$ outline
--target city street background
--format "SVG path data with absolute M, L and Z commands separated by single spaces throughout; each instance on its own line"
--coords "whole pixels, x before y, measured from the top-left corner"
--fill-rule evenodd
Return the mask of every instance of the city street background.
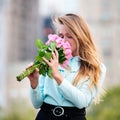
M 104 88 L 106 91 L 106 95 L 109 99 L 105 98 L 105 103 L 101 104 L 101 109 L 107 117 L 101 118 L 97 117 L 97 118 L 94 117 L 93 120 L 108 120 L 106 119 L 112 120 L 113 115 L 114 120 L 120 120 L 120 115 L 119 109 L 117 112 L 117 108 L 120 104 L 115 101 L 120 101 L 120 94 L 120 71 L 119 73 L 120 65 L 120 0 L 0 0 L 0 76 L 1 74 L 0 83 L 0 120 L 34 120 L 36 114 L 38 110 L 35 110 L 31 104 L 29 91 L 30 89 L 29 81 L 26 77 L 23 81 L 19 82 L 16 80 L 16 76 L 25 69 L 28 64 L 34 61 L 35 56 L 37 55 L 37 51 L 35 45 L 35 39 L 38 38 L 42 39 L 45 42 L 47 39 L 47 35 L 54 32 L 54 27 L 53 29 L 51 18 L 55 15 L 61 15 L 67 13 L 75 13 L 79 14 L 87 21 L 98 49 L 98 50 L 107 69 L 107 73 L 106 78 L 104 82 Z M 94 105 L 87 111 L 93 116 L 98 114 L 96 109 Z M 115 105 L 113 110 L 116 110 L 116 112 L 108 113 L 111 105 Z M 107 107 L 107 101 L 110 102 Z M 90 120 L 91 116 L 88 116 L 89 120 Z M 109 101 L 112 99 L 112 102 Z

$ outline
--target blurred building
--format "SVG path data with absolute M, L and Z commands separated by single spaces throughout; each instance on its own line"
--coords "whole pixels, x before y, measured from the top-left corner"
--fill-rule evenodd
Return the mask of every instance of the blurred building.
M 7 0 L 7 2 L 5 5 L 5 13 L 4 18 L 5 26 L 4 33 L 5 33 L 4 37 L 4 41 L 6 41 L 6 47 L 3 49 L 6 49 L 6 53 L 7 59 L 6 57 L 7 72 L 6 76 L 7 82 L 7 99 L 9 102 L 9 103 L 21 97 L 22 98 L 29 97 L 29 83 L 30 82 L 26 81 L 21 84 L 20 83 L 16 81 L 16 77 L 18 74 L 19 73 L 23 71 L 29 62 L 27 62 L 25 65 L 25 61 L 29 61 L 33 61 L 35 56 L 36 56 L 35 39 L 39 36 L 39 0 L 34 0 L 36 1 L 30 0 Z
M 37 36 L 38 38 L 39 20 L 39 10 L 38 12 L 39 6 L 39 0 L 34 0 L 36 1 L 30 0 L 9 0 L 6 6 L 6 31 L 7 37 L 6 35 L 7 43 L 7 48 L 8 54 L 7 54 L 9 63 L 10 62 L 15 61 L 23 61 L 31 59 L 35 56 L 35 40 Z
M 43 17 L 43 21 L 42 25 L 43 25 L 42 29 L 41 33 L 42 31 L 42 39 L 45 43 L 48 39 L 48 36 L 49 34 L 53 34 L 54 32 L 53 24 L 52 21 L 51 16 L 45 16 L 47 17 Z
M 82 10 L 82 14 L 86 19 L 91 27 L 95 40 L 97 44 L 98 45 L 104 59 L 104 62 L 107 68 L 107 72 L 106 85 L 111 86 L 115 85 L 119 83 L 120 83 L 120 76 L 119 72 L 120 66 L 120 60 L 119 62 L 120 56 L 120 49 L 119 51 L 120 43 L 120 0 L 110 0 L 112 1 L 106 0 L 92 0 L 90 1 L 86 0 L 82 0 L 82 4 L 83 8 L 81 6 Z
M 4 6 L 4 5 L 6 1 L 4 0 L 0 0 L 0 78 L 1 76 L 0 83 L 0 107 L 4 106 L 3 107 L 6 105 L 6 85 L 7 87 L 6 82 L 6 66 L 5 68 L 6 64 L 6 55 L 5 57 L 6 51 L 5 46 L 6 42 L 2 39 L 4 39 L 3 35 L 4 37 L 3 33 L 4 35 L 3 31 L 4 27 L 4 8 L 3 10 Z

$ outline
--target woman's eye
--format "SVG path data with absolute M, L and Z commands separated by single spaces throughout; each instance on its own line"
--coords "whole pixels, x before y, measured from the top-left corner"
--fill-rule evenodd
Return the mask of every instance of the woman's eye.
M 64 38 L 64 37 L 65 36 L 59 35 L 59 37 Z
M 72 39 L 72 36 L 66 36 L 70 39 Z

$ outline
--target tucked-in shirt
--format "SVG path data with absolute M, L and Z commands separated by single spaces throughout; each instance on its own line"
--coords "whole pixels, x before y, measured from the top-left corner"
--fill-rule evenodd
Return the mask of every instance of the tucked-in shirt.
M 71 70 L 64 69 L 63 67 L 59 66 L 59 70 L 62 75 L 64 79 L 60 85 L 57 84 L 56 80 L 52 79 L 47 76 L 44 76 L 40 75 L 38 84 L 36 88 L 34 89 L 30 88 L 30 96 L 32 103 L 35 108 L 40 108 L 43 102 L 58 106 L 65 106 L 72 107 L 85 108 L 89 106 L 91 102 L 94 98 L 97 95 L 98 91 L 96 87 L 95 86 L 93 90 L 92 91 L 89 87 L 90 81 L 89 77 L 86 77 L 86 80 L 83 81 L 81 78 L 76 86 L 73 86 L 73 81 L 81 65 L 80 60 L 78 56 L 74 57 L 72 57 L 69 62 L 69 67 L 70 65 Z M 102 85 L 103 81 L 104 81 L 106 72 L 106 68 L 102 62 L 100 66 L 101 68 L 101 76 L 99 82 L 100 85 Z

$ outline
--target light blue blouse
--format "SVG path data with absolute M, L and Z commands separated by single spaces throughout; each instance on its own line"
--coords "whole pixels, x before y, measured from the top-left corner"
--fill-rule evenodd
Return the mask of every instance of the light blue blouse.
M 59 70 L 62 75 L 63 75 L 64 79 L 60 85 L 58 85 L 56 81 L 54 79 L 50 79 L 48 76 L 44 77 L 45 76 L 40 75 L 39 80 L 39 82 L 36 88 L 34 89 L 30 88 L 30 97 L 33 105 L 36 109 L 41 107 L 41 106 L 43 102 L 48 103 L 53 105 L 64 106 L 72 107 L 75 106 L 79 108 L 88 107 L 91 102 L 93 99 L 97 94 L 97 90 L 96 88 L 92 91 L 90 90 L 89 85 L 90 81 L 89 78 L 86 78 L 86 79 L 83 83 L 81 79 L 77 86 L 73 86 L 72 83 L 77 72 L 80 66 L 80 63 L 79 58 L 77 55 L 76 57 L 72 57 L 69 62 L 69 66 L 71 67 L 71 71 L 69 71 L 59 66 Z M 102 73 L 99 82 L 99 83 L 101 86 L 105 78 L 106 72 L 106 68 L 103 63 L 102 65 L 101 63 L 101 69 Z

